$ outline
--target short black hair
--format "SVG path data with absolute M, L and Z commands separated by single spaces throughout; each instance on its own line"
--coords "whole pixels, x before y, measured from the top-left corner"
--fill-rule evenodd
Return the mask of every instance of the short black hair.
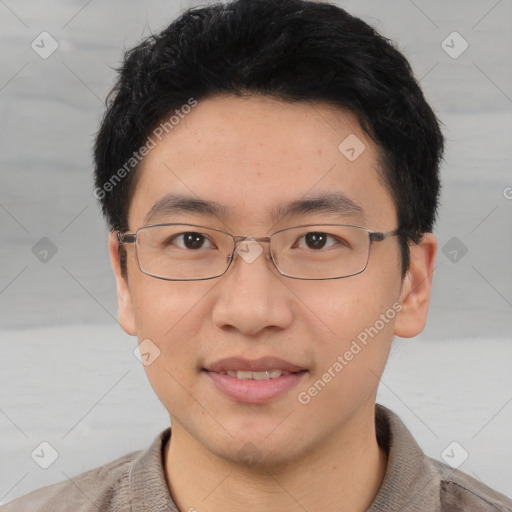
M 111 230 L 127 231 L 127 215 L 141 149 L 155 127 L 191 102 L 222 94 L 239 96 L 264 95 L 285 101 L 321 101 L 354 113 L 365 131 L 377 145 L 384 180 L 395 202 L 400 230 L 402 274 L 409 268 L 409 243 L 419 243 L 424 233 L 432 231 L 436 216 L 440 189 L 439 168 L 445 144 L 438 120 L 427 102 L 406 58 L 391 42 L 362 20 L 329 3 L 303 0 L 237 0 L 187 10 L 159 34 L 152 35 L 126 53 L 117 81 L 107 100 L 107 107 L 95 144 L 95 192 Z

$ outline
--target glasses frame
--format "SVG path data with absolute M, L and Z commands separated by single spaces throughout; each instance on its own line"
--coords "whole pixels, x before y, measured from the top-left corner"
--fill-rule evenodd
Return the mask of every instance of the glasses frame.
M 284 273 L 278 266 L 274 258 L 274 254 L 269 246 L 270 259 L 279 273 L 285 277 L 301 280 L 326 280 L 341 279 L 358 275 L 364 272 L 368 266 L 372 244 L 375 242 L 381 242 L 388 238 L 404 234 L 405 233 L 398 229 L 385 232 L 378 232 L 372 231 L 363 226 L 348 224 L 330 223 L 332 224 L 309 224 L 293 226 L 281 229 L 266 237 L 258 237 L 235 235 L 221 229 L 207 226 L 185 223 L 162 223 L 146 225 L 141 227 L 132 233 L 117 231 L 117 238 L 120 245 L 125 245 L 134 244 L 137 263 L 140 271 L 146 275 L 158 279 L 169 281 L 196 281 L 214 279 L 223 276 L 229 269 L 234 259 L 234 255 L 240 242 L 247 240 L 265 243 L 270 243 L 273 236 L 284 231 L 299 228 L 304 228 L 316 226 L 327 226 L 350 227 L 358 228 L 367 232 L 369 241 L 368 250 L 368 255 L 363 269 L 357 272 L 342 276 L 322 278 L 309 278 L 297 277 Z M 156 275 L 143 270 L 140 264 L 137 247 L 137 236 L 138 232 L 145 229 L 155 227 L 174 226 L 176 225 L 189 226 L 195 228 L 201 228 L 219 232 L 227 235 L 231 237 L 233 241 L 233 249 L 231 253 L 227 258 L 228 259 L 226 268 L 222 273 L 207 277 L 195 278 L 169 278 Z

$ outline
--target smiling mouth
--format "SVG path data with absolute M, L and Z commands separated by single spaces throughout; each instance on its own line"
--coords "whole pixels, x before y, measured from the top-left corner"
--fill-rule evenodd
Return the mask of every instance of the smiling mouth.
M 225 375 L 242 380 L 255 380 L 260 381 L 272 379 L 276 379 L 282 376 L 301 373 L 305 372 L 307 370 L 303 370 L 296 372 L 291 372 L 283 370 L 277 369 L 272 370 L 258 371 L 245 371 L 241 370 L 237 371 L 221 371 L 213 372 L 221 375 Z
M 219 359 L 214 362 L 205 364 L 201 372 L 209 378 L 206 382 L 211 382 L 215 389 L 234 402 L 248 404 L 264 404 L 284 395 L 303 381 L 308 372 L 306 368 L 277 357 L 269 356 L 252 359 L 238 356 Z

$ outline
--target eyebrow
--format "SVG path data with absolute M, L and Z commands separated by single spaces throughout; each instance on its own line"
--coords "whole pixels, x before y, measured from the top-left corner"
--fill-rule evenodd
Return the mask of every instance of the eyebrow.
M 197 213 L 205 215 L 221 217 L 226 216 L 229 212 L 229 208 L 216 202 L 207 200 L 172 194 L 168 194 L 156 202 L 147 213 L 144 219 L 145 224 L 152 222 L 154 218 L 162 216 L 177 215 L 188 213 Z
M 335 192 L 296 200 L 276 205 L 271 212 L 271 219 L 276 222 L 290 216 L 312 213 L 328 213 L 344 217 L 359 217 L 364 219 L 364 212 L 361 206 L 340 192 Z M 153 222 L 155 218 L 190 213 L 200 214 L 209 216 L 228 217 L 232 208 L 214 201 L 173 194 L 168 194 L 156 202 L 147 213 L 144 219 L 146 225 Z
M 329 193 L 309 198 L 301 199 L 278 205 L 272 210 L 272 217 L 275 221 L 283 219 L 289 216 L 300 215 L 311 213 L 328 213 L 340 216 L 347 217 L 347 216 L 364 218 L 364 213 L 362 207 L 342 193 L 339 192 L 335 193 Z

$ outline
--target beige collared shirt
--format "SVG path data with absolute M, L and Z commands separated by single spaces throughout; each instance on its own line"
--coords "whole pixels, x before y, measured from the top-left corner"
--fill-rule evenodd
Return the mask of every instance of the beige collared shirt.
M 368 512 L 512 512 L 512 500 L 486 486 L 477 480 L 426 456 L 398 417 L 384 406 L 376 405 L 376 421 L 379 444 L 388 451 L 388 464 L 383 482 Z M 169 427 L 159 435 L 148 449 L 126 455 L 112 462 L 86 472 L 67 481 L 39 489 L 0 508 L 4 512 L 179 512 L 173 501 L 166 483 L 163 464 L 165 447 L 172 433 Z

